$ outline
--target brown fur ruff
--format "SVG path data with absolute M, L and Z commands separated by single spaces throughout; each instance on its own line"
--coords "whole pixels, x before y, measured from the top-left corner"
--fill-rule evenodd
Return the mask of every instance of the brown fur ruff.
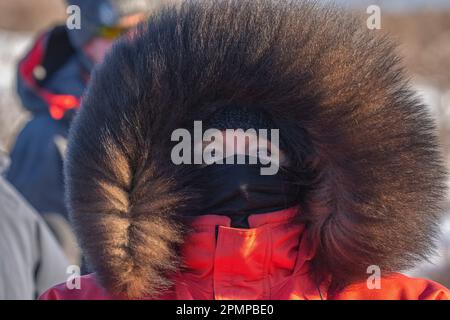
M 170 160 L 171 134 L 174 129 L 192 126 L 194 120 L 204 120 L 216 110 L 233 104 L 266 111 L 272 117 L 291 153 L 295 169 L 311 173 L 311 183 L 301 202 L 310 240 L 315 244 L 317 253 L 313 261 L 313 275 L 319 280 L 330 275 L 336 288 L 366 276 L 368 265 L 378 265 L 384 273 L 404 269 L 425 258 L 431 252 L 444 192 L 445 173 L 440 158 L 434 126 L 426 109 L 410 88 L 390 41 L 338 9 L 300 1 L 233 0 L 185 2 L 181 7 L 162 10 L 140 28 L 134 37 L 119 41 L 96 72 L 71 131 L 66 172 L 69 209 L 84 253 L 103 286 L 113 293 L 122 293 L 129 297 L 154 296 L 170 286 L 170 275 L 182 266 L 178 255 L 186 230 L 181 220 L 184 208 L 195 208 L 198 191 L 190 186 L 196 171 L 189 166 L 175 167 Z

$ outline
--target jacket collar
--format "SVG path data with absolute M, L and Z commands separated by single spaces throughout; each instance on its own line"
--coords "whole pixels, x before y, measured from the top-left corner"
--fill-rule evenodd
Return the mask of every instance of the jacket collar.
M 265 214 L 257 214 L 249 216 L 250 229 L 230 228 L 231 219 L 227 216 L 209 215 L 186 219 L 192 228 L 185 241 L 182 252 L 184 265 L 183 281 L 193 283 L 206 292 L 206 298 L 211 296 L 215 299 L 269 299 L 272 291 L 279 287 L 291 276 L 304 274 L 308 272 L 308 262 L 313 256 L 313 251 L 303 237 L 305 226 L 295 221 L 301 211 L 297 207 Z

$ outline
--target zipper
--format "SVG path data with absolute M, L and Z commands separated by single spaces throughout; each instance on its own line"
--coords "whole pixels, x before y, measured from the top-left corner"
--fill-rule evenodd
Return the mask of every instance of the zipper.
M 215 242 L 217 248 L 218 239 L 219 227 L 219 226 L 220 225 L 215 225 Z
M 219 226 L 220 225 L 215 225 L 215 248 L 217 249 L 218 240 Z M 213 271 L 213 300 L 217 300 L 216 297 L 215 283 L 214 270 Z M 215 269 L 215 266 L 214 267 Z

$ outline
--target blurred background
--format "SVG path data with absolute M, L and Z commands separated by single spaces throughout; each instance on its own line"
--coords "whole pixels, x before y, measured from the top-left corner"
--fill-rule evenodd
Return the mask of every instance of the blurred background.
M 382 30 L 373 32 L 389 32 L 399 44 L 399 50 L 410 73 L 412 82 L 431 110 L 437 121 L 439 128 L 439 134 L 446 161 L 450 170 L 450 0 L 388 0 L 384 1 L 368 0 L 335 0 L 340 5 L 349 7 L 362 17 L 361 23 L 365 25 L 367 17 L 366 10 L 369 5 L 378 4 L 382 11 Z M 11 151 L 17 135 L 30 116 L 22 107 L 16 95 L 16 70 L 18 61 L 29 49 L 37 35 L 55 24 L 64 23 L 66 18 L 66 6 L 63 0 L 0 0 L 0 150 L 7 154 Z M 443 235 L 440 241 L 438 252 L 430 263 L 424 263 L 409 272 L 413 275 L 429 278 L 450 286 L 450 212 L 442 222 Z M 158 3 L 165 0 L 154 0 Z

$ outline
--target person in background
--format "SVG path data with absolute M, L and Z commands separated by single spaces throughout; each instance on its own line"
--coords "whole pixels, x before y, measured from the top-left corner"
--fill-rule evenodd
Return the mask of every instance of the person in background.
M 25 126 L 18 136 L 11 154 L 11 166 L 6 175 L 7 179 L 45 219 L 53 231 L 72 262 L 76 263 L 79 258 L 79 251 L 68 223 L 68 216 L 64 201 L 63 161 L 68 131 L 73 115 L 79 108 L 81 98 L 90 78 L 90 74 L 94 66 L 102 61 L 103 57 L 116 39 L 134 27 L 145 18 L 154 6 L 154 0 L 69 0 L 67 4 L 79 6 L 81 14 L 81 29 L 70 30 L 64 25 L 54 27 L 39 37 L 31 50 L 18 65 L 17 90 L 24 107 L 30 111 L 32 118 Z
M 69 263 L 60 247 L 44 221 L 20 195 L 0 174 L 0 283 L 0 300 L 27 300 L 34 299 L 44 292 L 49 286 L 66 281 L 67 277 L 66 271 Z M 5 163 L 7 158 L 0 155 L 0 166 Z

